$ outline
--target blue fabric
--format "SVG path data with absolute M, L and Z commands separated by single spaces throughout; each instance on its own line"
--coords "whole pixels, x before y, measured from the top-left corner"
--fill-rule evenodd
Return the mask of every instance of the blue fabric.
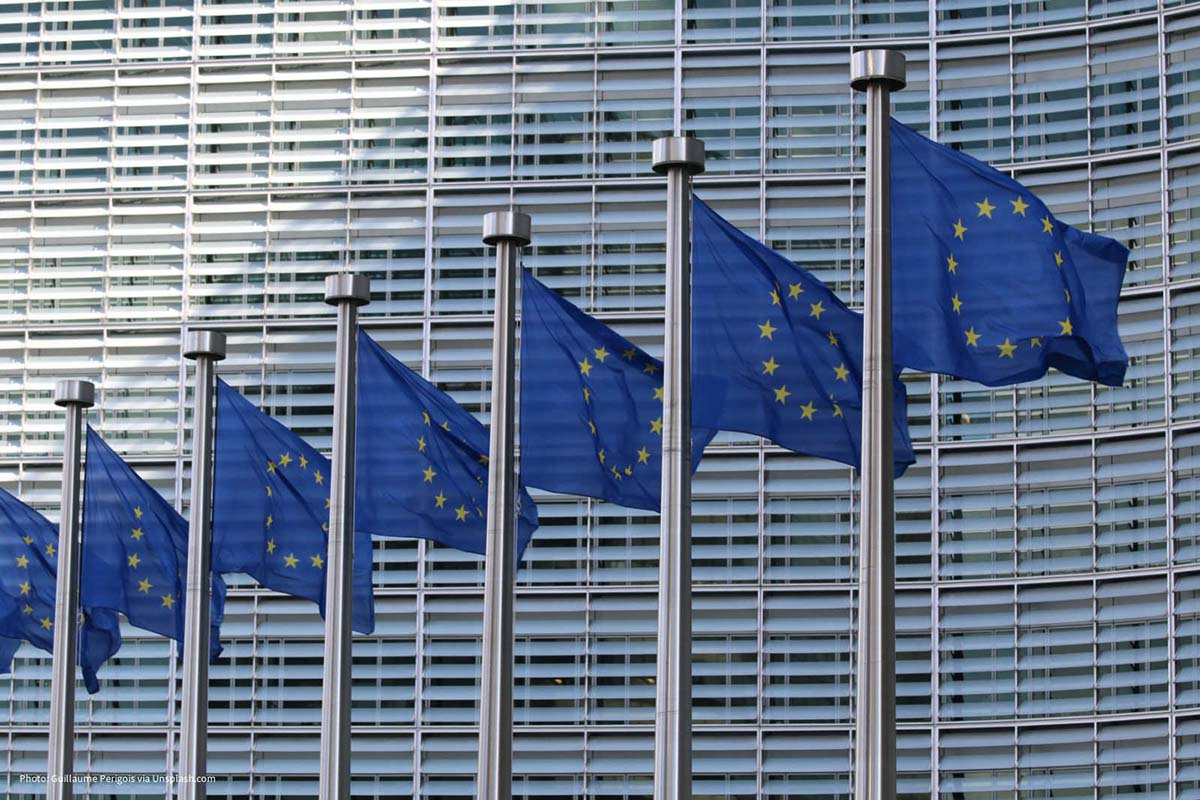
M 483 555 L 486 549 L 486 515 L 488 431 L 481 423 L 444 393 L 386 352 L 362 330 L 358 338 L 356 499 L 357 529 L 372 535 L 425 538 L 462 551 Z M 536 506 L 523 488 L 519 488 L 518 554 L 522 554 L 538 522 Z
M 218 380 L 213 523 L 213 570 L 220 573 L 244 572 L 269 589 L 314 601 L 324 614 L 331 468 L 328 460 L 297 435 L 259 409 L 223 381 Z M 352 613 L 353 630 L 370 634 L 374 628 L 371 539 L 360 532 L 355 538 Z
M 58 530 L 50 521 L 6 491 L 0 490 L 0 636 L 19 641 L 24 640 L 47 652 L 52 652 L 55 609 Z M 5 660 L 0 652 L 0 662 Z M 0 642 L 0 651 L 5 643 Z
M 697 197 L 693 198 L 693 425 L 759 435 L 795 452 L 859 466 L 861 449 L 863 318 L 849 309 L 815 277 L 727 222 Z M 915 458 L 907 426 L 906 392 L 902 383 L 894 378 L 894 471 L 898 477 Z
M 12 670 L 12 661 L 15 654 L 21 645 L 21 641 L 16 639 L 0 638 L 0 675 L 6 674 L 10 674 Z
M 132 625 L 175 639 L 183 645 L 185 585 L 188 525 L 185 519 L 129 466 L 89 427 L 87 436 L 81 564 L 81 605 L 85 611 L 79 639 L 80 664 L 89 693 L 98 691 L 98 670 L 101 664 L 117 652 L 121 644 L 118 613 L 124 613 Z M 220 654 L 219 629 L 223 616 L 225 584 L 218 574 L 212 574 L 212 591 L 210 659 Z
M 891 120 L 891 183 L 894 357 L 897 366 L 952 375 L 994 386 L 1037 379 L 1053 366 L 1073 376 L 1115 386 L 1122 383 L 1128 360 L 1117 331 L 1117 304 L 1129 254 L 1126 248 L 1112 239 L 1081 232 L 1056 220 L 1045 205 L 1025 187 L 989 166 L 955 150 L 933 142 Z
M 523 274 L 521 341 L 521 475 L 526 484 L 549 491 L 599 498 L 624 506 L 653 510 L 660 509 L 663 394 L 662 363 L 555 293 L 525 270 Z M 693 472 L 716 431 L 693 429 Z

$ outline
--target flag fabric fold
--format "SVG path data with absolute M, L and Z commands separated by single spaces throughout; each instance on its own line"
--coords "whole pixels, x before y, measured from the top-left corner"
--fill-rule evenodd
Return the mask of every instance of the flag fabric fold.
M 285 426 L 267 415 L 225 382 L 218 380 L 214 467 L 213 570 L 220 573 L 244 572 L 266 588 L 316 602 L 324 615 L 331 465 L 329 460 Z M 352 629 L 369 634 L 374 630 L 371 538 L 356 531 L 353 574 Z
M 891 201 L 894 355 L 896 366 L 951 375 L 995 387 L 1040 378 L 1051 366 L 1073 376 L 1114 386 L 1122 383 L 1128 360 L 1117 330 L 1117 303 L 1130 252 L 1115 240 L 1077 230 L 1057 220 L 1042 201 L 1020 183 L 976 159 L 917 134 L 893 119 L 891 123 Z
M 589 316 L 523 270 L 521 333 L 521 476 L 527 485 L 550 491 L 592 497 L 635 508 L 659 511 L 661 496 L 663 401 L 663 364 L 599 321 Z M 693 428 L 692 468 L 694 472 L 715 430 Z
M 49 653 L 53 648 L 53 628 L 55 609 L 58 535 L 57 527 L 43 516 L 6 491 L 0 490 L 0 636 L 19 642 L 24 640 Z M 2 653 L 5 642 L 0 640 L 0 664 L 6 661 Z
M 863 319 L 814 276 L 731 225 L 696 196 L 693 200 L 693 425 L 754 434 L 794 451 L 859 467 L 861 450 Z M 916 460 L 907 427 L 906 391 L 898 378 L 894 378 L 894 467 L 897 477 Z
M 85 609 L 79 637 L 79 658 L 88 692 L 98 691 L 98 668 L 122 646 L 118 614 L 123 612 L 130 624 L 176 640 L 185 646 L 184 609 L 188 522 L 105 443 L 89 425 L 87 434 L 81 562 L 81 607 Z M 212 573 L 212 594 L 210 659 L 220 654 L 219 630 L 223 617 L 225 586 L 219 574 Z
M 358 339 L 355 516 L 357 528 L 374 536 L 425 538 L 468 553 L 485 554 L 489 434 L 484 426 L 446 394 L 401 363 L 361 330 Z M 538 522 L 536 506 L 522 486 L 518 491 L 518 558 L 523 552 Z

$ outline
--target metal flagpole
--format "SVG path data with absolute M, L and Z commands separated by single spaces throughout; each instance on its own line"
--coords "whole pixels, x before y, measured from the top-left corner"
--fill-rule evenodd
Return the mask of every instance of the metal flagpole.
M 515 307 L 519 249 L 532 241 L 530 216 L 515 211 L 495 211 L 483 217 L 483 243 L 496 246 L 496 274 L 486 535 L 486 545 L 477 796 L 478 800 L 510 800 L 512 791 L 512 728 L 514 588 L 516 565 L 516 484 L 514 451 L 515 381 Z
M 664 354 L 664 390 L 657 653 L 654 800 L 691 800 L 692 745 L 691 602 L 691 177 L 705 170 L 705 149 L 702 141 L 688 137 L 670 137 L 654 140 L 652 165 L 655 172 L 667 175 L 666 295 Z
M 210 644 L 210 617 L 214 426 L 216 387 L 215 364 L 226 357 L 225 334 L 214 331 L 190 331 L 185 336 L 183 357 L 196 361 L 192 447 L 192 467 L 185 617 L 182 713 L 181 724 L 177 797 L 181 800 L 205 800 L 206 784 L 196 779 L 207 774 L 208 664 Z
M 860 530 L 856 709 L 855 800 L 894 800 L 896 795 L 895 706 L 895 606 L 892 351 L 889 135 L 890 93 L 905 86 L 905 57 L 899 52 L 879 49 L 853 53 L 851 63 L 851 87 L 866 92 L 865 277 Z
M 47 800 L 71 800 L 74 785 L 69 781 L 73 772 L 74 750 L 75 674 L 79 600 L 81 508 L 81 449 L 84 410 L 94 405 L 95 387 L 90 381 L 66 380 L 57 383 L 54 390 L 54 403 L 67 409 L 63 453 L 61 515 L 60 519 L 57 563 L 47 777 Z
M 370 301 L 369 278 L 341 272 L 325 279 L 325 303 L 337 306 L 337 320 L 330 510 L 326 566 L 325 637 L 322 694 L 319 800 L 343 800 L 350 796 L 351 709 L 351 611 L 353 568 L 354 492 L 358 308 Z

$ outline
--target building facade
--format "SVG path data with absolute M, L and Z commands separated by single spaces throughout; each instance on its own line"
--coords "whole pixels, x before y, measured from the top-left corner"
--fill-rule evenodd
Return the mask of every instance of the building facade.
M 1107 389 L 1058 376 L 1002 390 L 926 375 L 906 375 L 918 461 L 897 484 L 899 768 L 902 798 L 1200 798 L 1200 3 L 1146 0 L 898 0 L 607 0 L 513 3 L 485 0 L 52 0 L 0 3 L 0 484 L 56 519 L 62 420 L 49 395 L 56 379 L 90 378 L 99 389 L 90 421 L 151 482 L 186 512 L 190 372 L 180 354 L 182 325 L 221 328 L 231 344 L 219 374 L 317 446 L 328 447 L 331 427 L 333 314 L 321 301 L 323 276 L 345 267 L 371 276 L 375 295 L 361 316 L 374 337 L 478 414 L 488 412 L 491 256 L 480 242 L 482 213 L 512 204 L 533 216 L 534 240 L 523 261 L 545 281 L 652 352 L 661 352 L 665 185 L 649 168 L 650 140 L 680 129 L 705 140 L 710 155 L 696 191 L 727 218 L 820 276 L 852 304 L 861 302 L 863 103 L 848 87 L 850 51 L 864 45 L 897 47 L 908 57 L 908 88 L 894 96 L 894 114 L 909 126 L 1011 171 L 1067 222 L 1118 238 L 1133 250 L 1120 315 L 1131 366 L 1124 387 Z M 848 800 L 852 789 L 856 480 L 851 470 L 726 433 L 709 448 L 694 484 L 696 797 Z M 523 797 L 643 799 L 652 791 L 657 516 L 602 503 L 540 494 L 541 527 L 518 575 L 515 793 Z M 482 561 L 418 540 L 376 542 L 377 631 L 354 648 L 354 797 L 454 798 L 474 791 Z M 231 578 L 222 662 L 211 670 L 211 797 L 315 798 L 323 631 L 314 607 Z M 77 788 L 82 795 L 162 798 L 178 724 L 178 668 L 165 639 L 130 629 L 96 696 L 78 695 L 78 771 L 139 781 Z M 26 645 L 0 688 L 0 785 L 8 798 L 40 797 L 47 735 L 49 658 Z

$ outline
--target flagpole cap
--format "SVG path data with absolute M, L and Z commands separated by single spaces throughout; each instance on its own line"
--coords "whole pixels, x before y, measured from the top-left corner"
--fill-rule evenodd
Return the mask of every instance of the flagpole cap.
M 482 241 L 487 245 L 495 245 L 505 241 L 514 242 L 519 248 L 529 244 L 531 240 L 531 221 L 529 215 L 511 210 L 501 210 L 489 212 L 483 216 L 483 234 Z
M 348 302 L 358 306 L 365 305 L 370 302 L 370 282 L 367 276 L 348 273 L 339 273 L 325 277 L 325 293 L 324 302 L 330 305 L 337 305 L 343 302 Z
M 906 59 L 902 52 L 886 49 L 872 49 L 852 52 L 850 71 L 851 75 L 850 82 L 853 89 L 864 91 L 873 83 L 882 82 L 888 90 L 897 91 L 906 87 Z
M 689 136 L 674 136 L 655 139 L 652 146 L 652 167 L 657 174 L 665 174 L 673 167 L 683 167 L 689 176 L 703 172 L 705 168 L 705 147 L 703 141 Z
M 95 396 L 95 387 L 93 383 L 85 380 L 63 380 L 56 383 L 53 395 L 55 405 L 63 407 L 77 405 L 86 408 L 94 406 Z
M 221 332 L 209 330 L 191 330 L 186 333 L 184 338 L 183 357 L 193 360 L 206 357 L 216 361 L 224 360 L 226 356 L 226 336 Z

